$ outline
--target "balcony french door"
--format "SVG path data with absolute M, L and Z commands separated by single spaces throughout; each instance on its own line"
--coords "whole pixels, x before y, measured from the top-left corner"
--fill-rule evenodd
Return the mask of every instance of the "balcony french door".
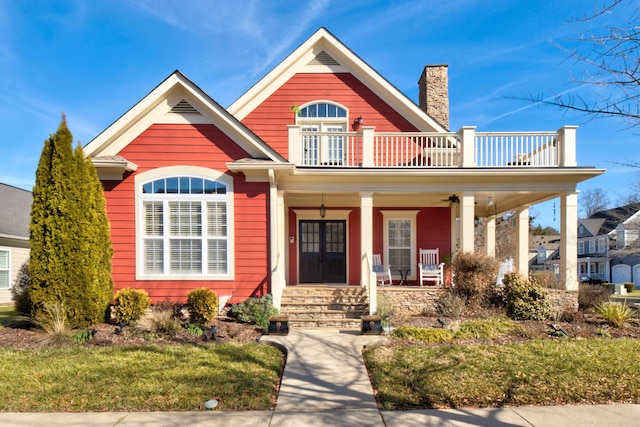
M 346 139 L 341 133 L 345 132 L 347 126 L 333 124 L 320 126 L 314 125 L 305 126 L 301 129 L 303 133 L 302 144 L 303 164 L 308 166 L 329 165 L 340 166 L 344 164 L 346 157 L 345 143 Z M 304 132 L 312 132 L 317 133 L 312 135 L 305 135 Z

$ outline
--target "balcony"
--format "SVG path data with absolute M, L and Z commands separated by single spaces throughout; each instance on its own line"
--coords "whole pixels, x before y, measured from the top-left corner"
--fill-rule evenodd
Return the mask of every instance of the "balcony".
M 374 127 L 363 127 L 360 132 L 303 132 L 300 126 L 291 125 L 289 129 L 289 160 L 299 166 L 311 167 L 352 168 L 405 168 L 409 169 L 438 168 L 515 168 L 576 167 L 576 153 L 575 126 L 566 126 L 555 132 L 476 132 L 474 127 L 465 127 L 456 133 L 404 132 L 399 133 L 375 132 Z

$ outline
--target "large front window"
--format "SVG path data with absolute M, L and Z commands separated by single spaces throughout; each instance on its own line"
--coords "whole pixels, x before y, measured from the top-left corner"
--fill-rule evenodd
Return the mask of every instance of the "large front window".
M 229 193 L 227 184 L 211 179 L 195 176 L 172 176 L 159 178 L 142 183 L 139 197 L 141 208 L 141 267 L 138 272 L 143 276 L 198 276 L 207 277 L 226 276 L 230 274 L 229 255 Z

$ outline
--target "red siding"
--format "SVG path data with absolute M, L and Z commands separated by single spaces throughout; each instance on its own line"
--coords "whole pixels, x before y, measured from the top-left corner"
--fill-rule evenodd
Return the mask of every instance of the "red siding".
M 287 126 L 295 123 L 294 113 L 289 109 L 294 105 L 299 106 L 315 100 L 329 100 L 345 106 L 349 112 L 348 123 L 352 123 L 354 119 L 362 115 L 367 126 L 375 126 L 377 132 L 406 132 L 418 130 L 361 82 L 352 75 L 347 73 L 337 74 L 297 74 L 284 84 L 244 119 L 243 123 L 283 156 L 288 158 L 288 135 Z
M 234 292 L 233 303 L 252 296 L 269 293 L 268 242 L 268 183 L 247 183 L 242 174 L 233 174 L 225 167 L 227 162 L 247 157 L 247 153 L 213 125 L 157 124 L 149 128 L 122 150 L 119 154 L 128 160 L 138 165 L 137 173 L 160 167 L 193 165 L 225 172 L 234 178 L 235 277 L 233 281 L 200 280 L 194 281 L 167 280 L 155 281 L 135 279 L 135 266 L 134 175 L 130 174 L 121 182 L 108 181 L 104 183 L 108 214 L 111 224 L 113 248 L 113 277 L 115 291 L 127 287 L 146 290 L 154 302 L 167 300 L 184 301 L 189 290 L 200 287 L 209 287 L 222 296 Z

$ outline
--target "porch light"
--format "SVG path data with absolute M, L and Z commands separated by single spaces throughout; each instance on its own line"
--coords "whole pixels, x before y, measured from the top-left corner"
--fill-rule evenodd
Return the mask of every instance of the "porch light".
M 323 201 L 323 192 L 322 194 L 322 200 L 321 205 L 319 210 L 321 218 L 325 218 L 326 212 L 326 208 Z
M 490 207 L 494 205 L 493 199 L 492 196 L 489 196 L 487 202 L 487 207 Z
M 362 125 L 364 121 L 363 117 L 361 114 L 357 119 L 357 123 L 360 125 Z

